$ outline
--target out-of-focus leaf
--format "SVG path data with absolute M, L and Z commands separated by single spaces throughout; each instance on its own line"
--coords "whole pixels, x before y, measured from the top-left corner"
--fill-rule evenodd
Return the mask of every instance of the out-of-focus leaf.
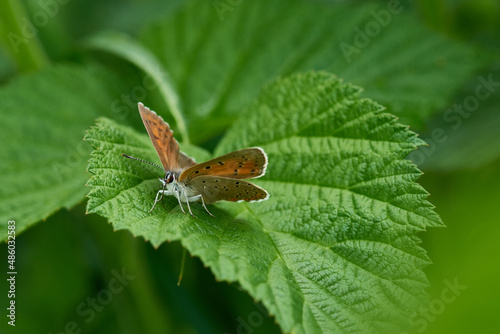
M 189 128 L 193 134 L 193 142 L 199 142 L 223 131 L 240 114 L 243 107 L 255 98 L 263 85 L 278 76 L 309 70 L 327 70 L 365 88 L 366 95 L 387 106 L 389 111 L 400 117 L 403 123 L 419 126 L 431 114 L 445 106 L 450 97 L 481 63 L 471 48 L 450 41 L 428 30 L 412 17 L 410 6 L 402 3 L 395 9 L 368 3 L 354 5 L 296 0 L 288 1 L 272 1 L 257 0 L 236 2 L 224 1 L 190 1 L 182 9 L 146 29 L 141 38 L 146 47 L 153 51 L 162 62 L 172 78 L 189 120 Z
M 7 220 L 16 219 L 16 233 L 20 233 L 30 225 L 44 219 L 61 207 L 71 207 L 83 199 L 88 190 L 84 187 L 87 177 L 85 170 L 90 152 L 89 145 L 82 141 L 85 129 L 89 127 L 99 115 L 112 115 L 112 104 L 120 95 L 121 82 L 101 68 L 87 67 L 60 66 L 35 74 L 21 77 L 0 89 L 0 108 L 2 112 L 2 120 L 0 124 L 0 155 L 2 162 L 0 172 L 0 241 L 7 238 Z

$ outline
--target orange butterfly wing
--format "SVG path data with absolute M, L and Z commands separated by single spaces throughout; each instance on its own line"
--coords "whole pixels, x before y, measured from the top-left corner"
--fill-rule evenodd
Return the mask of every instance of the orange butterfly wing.
M 187 183 L 194 178 L 201 175 L 225 177 L 235 179 L 248 179 L 260 177 L 265 174 L 267 163 L 267 156 L 261 148 L 247 148 L 229 153 L 202 163 L 190 167 L 180 174 L 178 181 L 181 182 Z
M 186 168 L 197 164 L 192 159 L 179 152 L 179 147 L 177 142 L 173 136 L 173 132 L 165 121 L 153 111 L 146 107 L 142 103 L 138 103 L 138 106 L 140 114 L 146 129 L 159 157 L 164 169 L 168 171 L 173 171 L 180 168 Z

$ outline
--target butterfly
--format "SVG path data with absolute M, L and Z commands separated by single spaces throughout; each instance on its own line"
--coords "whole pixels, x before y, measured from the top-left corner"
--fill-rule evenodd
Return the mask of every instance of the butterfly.
M 186 203 L 190 214 L 194 217 L 190 206 L 190 202 L 200 201 L 209 215 L 213 216 L 207 208 L 205 204 L 211 204 L 222 200 L 234 202 L 245 201 L 249 202 L 265 200 L 269 198 L 267 191 L 253 183 L 243 180 L 261 177 L 265 174 L 268 160 L 265 151 L 258 147 L 248 148 L 235 151 L 199 164 L 179 150 L 179 145 L 173 136 L 173 132 L 165 121 L 157 114 L 139 102 L 138 106 L 141 117 L 163 167 L 153 163 L 127 155 L 121 154 L 125 157 L 147 163 L 165 170 L 165 176 L 159 179 L 161 183 L 161 187 L 156 196 L 153 206 L 149 212 L 153 211 L 157 203 L 162 200 L 164 195 L 175 196 L 183 213 L 185 213 L 182 202 Z

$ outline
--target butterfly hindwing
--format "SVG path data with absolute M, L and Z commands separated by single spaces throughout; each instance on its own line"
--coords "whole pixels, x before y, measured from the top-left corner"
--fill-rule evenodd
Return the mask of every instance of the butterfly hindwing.
M 265 174 L 267 163 L 267 156 L 261 148 L 249 148 L 232 152 L 210 160 L 193 166 L 185 170 L 179 177 L 179 181 L 187 183 L 193 179 L 204 175 L 217 176 L 236 179 L 248 179 L 260 177 Z
M 267 199 L 269 195 L 264 189 L 250 182 L 232 178 L 208 176 L 204 175 L 195 178 L 185 185 L 196 193 L 202 195 L 205 203 L 210 204 L 222 200 L 237 202 L 238 201 L 258 201 Z

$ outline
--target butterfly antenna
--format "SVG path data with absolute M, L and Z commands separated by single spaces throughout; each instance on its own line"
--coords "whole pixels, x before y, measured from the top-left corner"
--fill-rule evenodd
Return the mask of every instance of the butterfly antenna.
M 122 156 L 139 161 L 152 165 L 161 169 L 165 171 L 166 170 L 162 167 L 154 163 L 149 162 L 142 159 L 137 158 L 124 154 L 122 154 Z

